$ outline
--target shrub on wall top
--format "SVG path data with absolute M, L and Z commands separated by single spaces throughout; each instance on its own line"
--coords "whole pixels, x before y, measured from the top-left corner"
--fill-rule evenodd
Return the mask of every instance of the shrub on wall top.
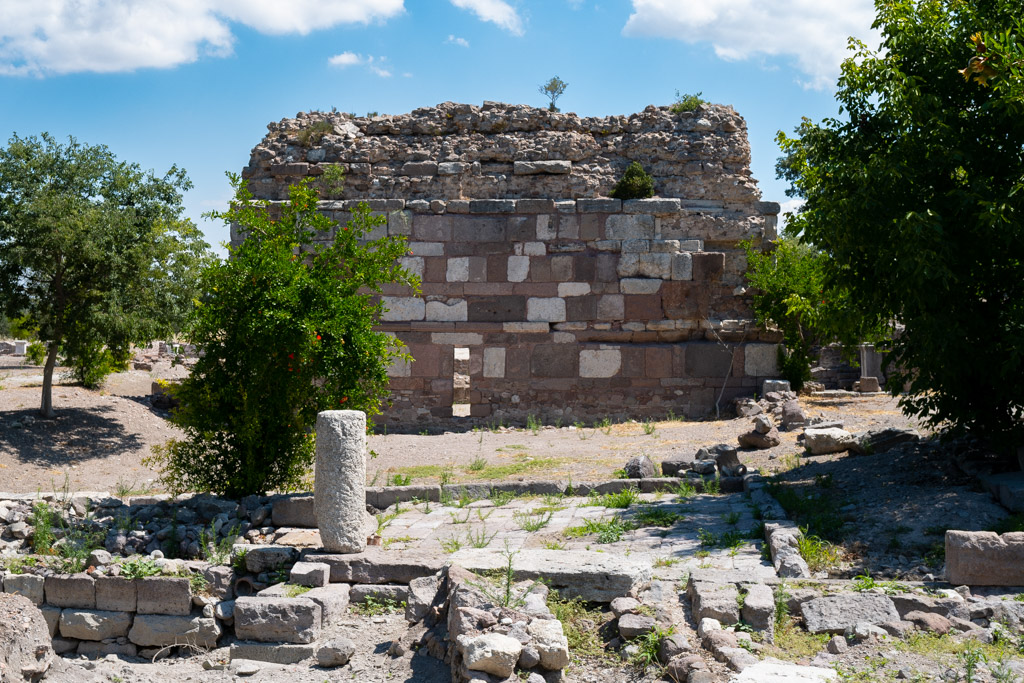
M 638 162 L 632 162 L 626 170 L 622 177 L 610 194 L 611 197 L 621 199 L 635 199 L 648 198 L 654 196 L 654 180 L 652 176 L 646 173 Z

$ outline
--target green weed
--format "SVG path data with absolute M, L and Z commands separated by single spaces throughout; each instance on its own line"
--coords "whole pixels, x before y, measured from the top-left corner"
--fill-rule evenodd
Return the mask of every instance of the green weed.
M 513 514 L 513 519 L 522 530 L 529 532 L 535 532 L 547 526 L 551 520 L 553 514 L 549 511 L 547 512 L 521 511 Z

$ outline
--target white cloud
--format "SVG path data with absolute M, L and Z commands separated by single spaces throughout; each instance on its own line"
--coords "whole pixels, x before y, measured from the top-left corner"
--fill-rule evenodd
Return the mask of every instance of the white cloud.
M 788 222 L 788 214 L 796 214 L 806 201 L 802 198 L 793 198 L 780 203 L 779 224 L 779 232 L 781 233 Z
M 377 75 L 383 78 L 389 78 L 393 75 L 391 71 L 387 69 L 381 67 L 375 66 L 371 66 L 370 70 Z
M 806 86 L 819 89 L 834 86 L 841 62 L 847 55 L 847 37 L 854 36 L 877 46 L 878 36 L 870 28 L 874 18 L 873 0 L 846 0 L 839 2 L 816 0 L 703 0 L 697 3 L 686 0 L 632 0 L 633 11 L 622 32 L 631 37 L 659 37 L 674 38 L 690 43 L 711 42 L 717 56 L 726 60 L 772 57 L 790 57 L 802 76 L 796 79 Z
M 461 9 L 468 9 L 475 13 L 480 20 L 494 23 L 514 35 L 521 36 L 524 32 L 521 18 L 513 7 L 503 0 L 449 0 L 453 5 Z
M 469 48 L 470 46 L 469 42 L 466 39 L 452 35 L 449 35 L 445 42 L 448 44 L 454 44 L 462 47 Z
M 4 1 L 0 5 L 0 75 L 39 75 L 90 72 L 108 73 L 146 68 L 167 68 L 195 61 L 204 55 L 223 56 L 231 53 L 234 40 L 230 25 L 235 22 L 266 34 L 303 34 L 345 23 L 365 23 L 389 18 L 404 11 L 404 0 L 291 0 L 286 3 L 275 0 L 59 0 Z
M 333 56 L 328 59 L 328 64 L 335 67 L 343 68 L 359 64 L 363 62 L 363 60 L 361 56 L 355 53 L 347 51 Z

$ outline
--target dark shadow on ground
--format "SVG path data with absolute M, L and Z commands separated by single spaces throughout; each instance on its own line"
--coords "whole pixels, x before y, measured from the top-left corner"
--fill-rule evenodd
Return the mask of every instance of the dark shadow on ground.
M 27 418 L 32 418 L 31 425 L 18 428 L 7 427 L 0 429 L 0 449 L 14 453 L 21 462 L 44 467 L 57 467 L 105 457 L 111 454 L 138 449 L 144 445 L 137 435 L 129 433 L 122 425 L 106 416 L 115 408 L 104 406 L 98 406 L 87 410 L 79 408 L 57 409 L 57 417 L 53 420 L 39 420 L 37 408 L 0 412 L 0 424 L 10 425 L 13 421 L 25 424 Z

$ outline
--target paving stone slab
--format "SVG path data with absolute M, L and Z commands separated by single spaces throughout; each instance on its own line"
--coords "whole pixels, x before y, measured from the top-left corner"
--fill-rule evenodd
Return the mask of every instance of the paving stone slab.
M 551 587 L 570 597 L 579 597 L 586 601 L 599 602 L 609 602 L 617 597 L 636 594 L 650 583 L 652 576 L 652 568 L 649 559 L 581 550 L 569 552 L 543 549 L 525 549 L 516 555 L 513 562 L 516 580 L 542 579 Z M 507 560 L 500 551 L 487 549 L 464 549 L 451 555 L 451 561 L 473 572 L 480 572 L 503 568 Z
M 729 683 L 822 683 L 838 680 L 838 674 L 834 669 L 799 665 L 787 663 L 772 659 L 766 659 L 745 669 L 729 679 Z
M 735 585 L 731 583 L 720 583 L 694 582 L 690 590 L 694 615 L 697 620 L 708 618 L 714 619 L 725 625 L 730 625 L 738 623 L 740 615 L 740 610 L 738 602 L 739 593 Z
M 320 562 L 328 564 L 331 568 L 331 582 L 379 584 L 394 583 L 407 584 L 411 579 L 436 574 L 447 562 L 448 557 L 439 551 L 435 552 L 426 550 L 384 550 L 379 547 L 371 547 L 360 553 L 344 554 L 332 554 L 313 552 L 303 552 L 302 560 L 308 562 Z

